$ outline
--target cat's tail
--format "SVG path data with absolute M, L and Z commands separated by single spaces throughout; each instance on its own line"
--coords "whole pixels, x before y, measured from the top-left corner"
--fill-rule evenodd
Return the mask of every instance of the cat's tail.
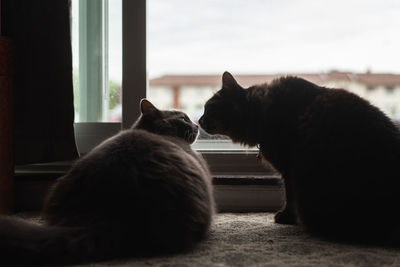
M 0 266 L 5 266 L 27 264 L 31 265 L 48 264 L 54 265 L 57 264 L 63 264 L 78 263 L 103 259 L 107 255 L 99 246 L 98 242 L 96 242 L 95 234 L 88 229 L 51 226 L 35 224 L 31 222 L 18 218 L 9 216 L 0 216 Z

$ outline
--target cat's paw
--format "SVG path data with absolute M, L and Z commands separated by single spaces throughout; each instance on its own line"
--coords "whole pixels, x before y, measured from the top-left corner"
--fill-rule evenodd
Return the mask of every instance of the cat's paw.
M 287 212 L 287 210 L 282 210 L 284 211 L 278 211 L 280 212 L 276 213 L 274 219 L 275 219 L 275 223 L 282 224 L 293 225 L 297 224 L 296 216 L 292 213 L 291 212 Z

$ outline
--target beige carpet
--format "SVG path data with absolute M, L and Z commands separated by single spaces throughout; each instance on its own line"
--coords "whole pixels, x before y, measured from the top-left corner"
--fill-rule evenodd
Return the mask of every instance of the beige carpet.
M 216 216 L 212 232 L 209 239 L 201 244 L 191 253 L 167 257 L 149 258 L 139 258 L 126 260 L 118 260 L 94 264 L 89 266 L 143 266 L 180 267 L 205 266 L 203 267 L 244 266 L 332 266 L 400 266 L 400 249 L 377 247 L 367 247 L 326 242 L 309 236 L 301 231 L 298 227 L 280 225 L 273 223 L 273 214 L 269 213 L 223 213 Z
M 156 266 L 169 267 L 214 266 L 218 267 L 229 266 L 319 266 L 400 266 L 400 249 L 356 246 L 339 244 L 322 241 L 309 236 L 294 226 L 286 226 L 278 225 L 273 222 L 273 214 L 267 213 L 234 214 L 230 213 L 217 214 L 210 238 L 191 253 L 169 257 L 132 259 L 123 261 L 114 261 L 91 266 Z

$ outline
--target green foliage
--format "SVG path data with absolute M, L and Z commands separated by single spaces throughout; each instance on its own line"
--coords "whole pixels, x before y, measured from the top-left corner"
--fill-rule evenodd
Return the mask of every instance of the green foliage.
M 74 103 L 74 107 L 75 113 L 79 113 L 79 70 L 75 69 L 74 68 L 73 75 L 73 89 Z
M 121 86 L 118 82 L 110 80 L 109 83 L 109 109 L 111 110 L 115 108 L 121 101 Z M 79 113 L 79 70 L 74 70 L 73 75 L 73 85 L 74 105 L 75 113 Z
M 109 109 L 111 110 L 115 108 L 117 104 L 118 104 L 122 101 L 120 101 L 121 97 L 121 85 L 118 83 L 114 81 L 110 80 L 109 83 Z

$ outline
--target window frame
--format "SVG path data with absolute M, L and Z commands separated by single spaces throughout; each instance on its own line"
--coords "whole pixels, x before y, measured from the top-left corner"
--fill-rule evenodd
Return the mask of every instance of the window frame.
M 133 105 L 130 103 L 138 103 L 138 100 L 145 98 L 148 86 L 147 73 L 147 51 L 146 47 L 147 43 L 147 0 L 140 0 L 136 1 L 122 0 L 122 45 L 123 69 L 122 78 L 122 122 L 118 123 L 102 122 L 78 122 L 74 123 L 76 140 L 80 154 L 85 154 L 102 141 L 123 129 L 128 129 L 140 114 L 139 105 Z

